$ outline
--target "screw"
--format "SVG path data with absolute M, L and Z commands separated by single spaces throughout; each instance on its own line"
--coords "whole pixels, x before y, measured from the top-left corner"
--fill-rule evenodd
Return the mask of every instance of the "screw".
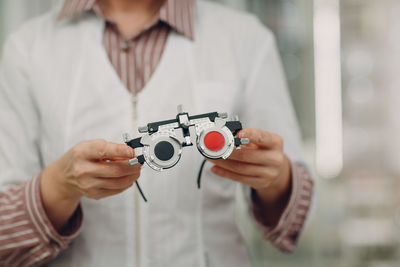
M 130 159 L 128 162 L 129 166 L 134 166 L 138 164 L 139 162 L 137 158 L 132 158 L 134 159 Z
M 250 140 L 247 138 L 241 138 L 240 141 L 241 145 L 246 145 L 250 144 Z
M 123 135 L 123 139 L 125 143 L 128 143 L 130 141 L 130 137 L 128 133 L 124 133 Z
M 177 108 L 178 114 L 185 113 L 184 110 L 184 108 L 182 104 L 178 105 Z
M 223 113 L 218 113 L 218 117 L 223 119 L 227 119 L 228 118 L 228 114 L 225 112 Z
M 139 133 L 147 133 L 148 131 L 148 127 L 146 126 L 142 126 L 138 128 Z

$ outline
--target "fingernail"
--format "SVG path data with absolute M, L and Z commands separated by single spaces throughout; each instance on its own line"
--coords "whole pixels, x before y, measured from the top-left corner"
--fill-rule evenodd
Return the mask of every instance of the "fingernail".
M 245 137 L 245 132 L 241 131 L 238 136 L 240 137 L 238 138 L 242 138 Z

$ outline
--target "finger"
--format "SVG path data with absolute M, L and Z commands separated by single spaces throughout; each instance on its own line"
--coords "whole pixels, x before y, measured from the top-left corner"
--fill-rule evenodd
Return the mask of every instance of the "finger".
M 127 162 L 127 158 L 112 158 L 108 159 L 104 159 L 103 161 L 110 162 L 119 161 L 123 161 Z
M 242 149 L 238 150 L 234 150 L 228 159 L 237 161 L 259 165 L 274 166 L 280 166 L 284 159 L 284 154 L 280 151 L 276 150 L 254 149 Z
M 126 189 L 132 186 L 133 184 L 139 177 L 138 175 L 130 175 L 128 176 L 116 178 L 97 178 L 97 183 L 96 187 L 99 188 L 105 189 L 112 190 Z
M 124 144 L 118 144 L 106 141 L 101 139 L 86 142 L 79 144 L 76 148 L 77 152 L 84 155 L 86 158 L 94 160 L 115 159 L 115 158 L 124 159 L 129 159 L 134 157 L 134 150 L 130 147 Z
M 266 176 L 268 168 L 264 166 L 260 165 L 258 165 L 227 159 L 229 160 L 209 160 L 217 166 L 231 171 L 244 176 L 255 177 L 257 177 Z
M 251 186 L 255 186 L 259 184 L 260 182 L 260 178 L 248 176 L 243 175 L 221 167 L 217 166 L 213 166 L 211 169 L 212 172 L 217 175 L 221 177 L 231 179 L 231 180 L 246 184 Z
M 137 180 L 139 176 L 137 175 L 131 175 L 133 176 L 129 176 L 114 178 L 91 177 L 89 177 L 80 179 L 78 183 L 80 185 L 78 186 L 80 191 L 85 194 L 89 194 L 95 190 L 96 190 L 100 188 L 113 190 L 117 190 L 121 189 L 128 188 Z
M 115 195 L 119 194 L 125 191 L 128 188 L 124 189 L 117 189 L 113 190 L 100 188 L 98 189 L 92 190 L 86 194 L 84 195 L 88 198 L 99 200 L 100 199 Z
M 120 177 L 137 174 L 140 174 L 141 169 L 141 165 L 130 166 L 127 160 L 123 161 L 113 161 L 107 162 L 103 161 L 99 162 L 87 162 L 83 167 L 86 171 L 86 176 L 90 176 L 108 178 L 113 178 Z
M 264 148 L 282 148 L 283 146 L 283 142 L 282 138 L 278 135 L 277 134 L 261 130 L 262 129 L 248 128 L 239 132 L 238 136 L 241 138 L 247 138 L 251 141 L 250 142 Z
M 241 145 L 240 148 L 243 149 L 257 149 L 261 148 L 257 145 L 253 143 L 250 143 L 246 145 Z

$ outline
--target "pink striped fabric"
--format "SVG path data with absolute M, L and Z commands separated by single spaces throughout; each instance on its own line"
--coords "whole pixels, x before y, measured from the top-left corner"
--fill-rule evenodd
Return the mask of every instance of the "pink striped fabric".
M 167 0 L 161 9 L 158 17 L 139 34 L 128 40 L 123 38 L 114 24 L 106 19 L 97 0 L 66 0 L 59 15 L 60 19 L 82 12 L 92 11 L 105 20 L 104 45 L 110 60 L 122 82 L 130 92 L 136 93 L 143 89 L 158 65 L 162 56 L 168 36 L 172 30 L 192 40 L 194 36 L 194 22 L 195 0 Z M 82 212 L 80 207 L 69 225 L 68 233 L 73 233 L 67 236 L 61 236 L 54 228 L 48 218 L 41 202 L 39 184 L 40 176 L 25 183 L 15 186 L 0 194 L 0 266 L 38 266 L 53 258 L 62 250 L 78 235 L 82 222 Z M 285 251 L 293 251 L 310 207 L 313 183 L 308 172 L 301 165 L 292 164 L 292 171 L 293 180 L 292 193 L 289 203 L 276 226 L 272 228 L 265 226 L 262 219 L 265 214 L 253 203 L 253 211 L 256 219 L 264 231 L 266 239 L 279 248 Z
M 292 164 L 292 191 L 289 202 L 276 226 L 272 228 L 268 227 L 263 224 L 263 218 L 267 216 L 254 201 L 252 206 L 253 213 L 259 225 L 264 233 L 264 238 L 269 241 L 275 246 L 285 252 L 292 252 L 295 248 L 302 229 L 304 225 L 311 206 L 311 202 L 313 191 L 313 182 L 309 173 L 303 166 L 296 164 Z
M 51 259 L 68 246 L 69 243 L 78 235 L 82 222 L 82 212 L 80 208 L 77 211 L 68 231 L 73 234 L 66 236 L 62 236 L 56 231 L 47 217 L 41 201 L 39 184 L 41 178 L 38 176 L 26 182 L 10 188 L 4 192 L 0 193 L 0 266 L 38 266 Z
M 195 0 L 167 0 L 161 8 L 158 16 L 152 23 L 148 25 L 138 34 L 128 39 L 124 38 L 120 33 L 115 23 L 108 19 L 102 11 L 101 5 L 95 0 L 70 0 L 64 2 L 64 5 L 59 16 L 59 20 L 83 11 L 93 11 L 100 17 L 106 21 L 106 25 L 103 40 L 109 59 L 121 81 L 129 91 L 135 94 L 142 90 L 149 80 L 157 67 L 159 63 L 164 50 L 167 39 L 171 29 L 192 40 L 194 37 L 194 20 Z

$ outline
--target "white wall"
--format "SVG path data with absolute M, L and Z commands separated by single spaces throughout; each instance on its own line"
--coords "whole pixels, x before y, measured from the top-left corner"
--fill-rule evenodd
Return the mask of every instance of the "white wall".
M 0 47 L 9 34 L 17 29 L 22 23 L 28 19 L 38 15 L 48 10 L 59 2 L 59 0 L 0 0 Z

